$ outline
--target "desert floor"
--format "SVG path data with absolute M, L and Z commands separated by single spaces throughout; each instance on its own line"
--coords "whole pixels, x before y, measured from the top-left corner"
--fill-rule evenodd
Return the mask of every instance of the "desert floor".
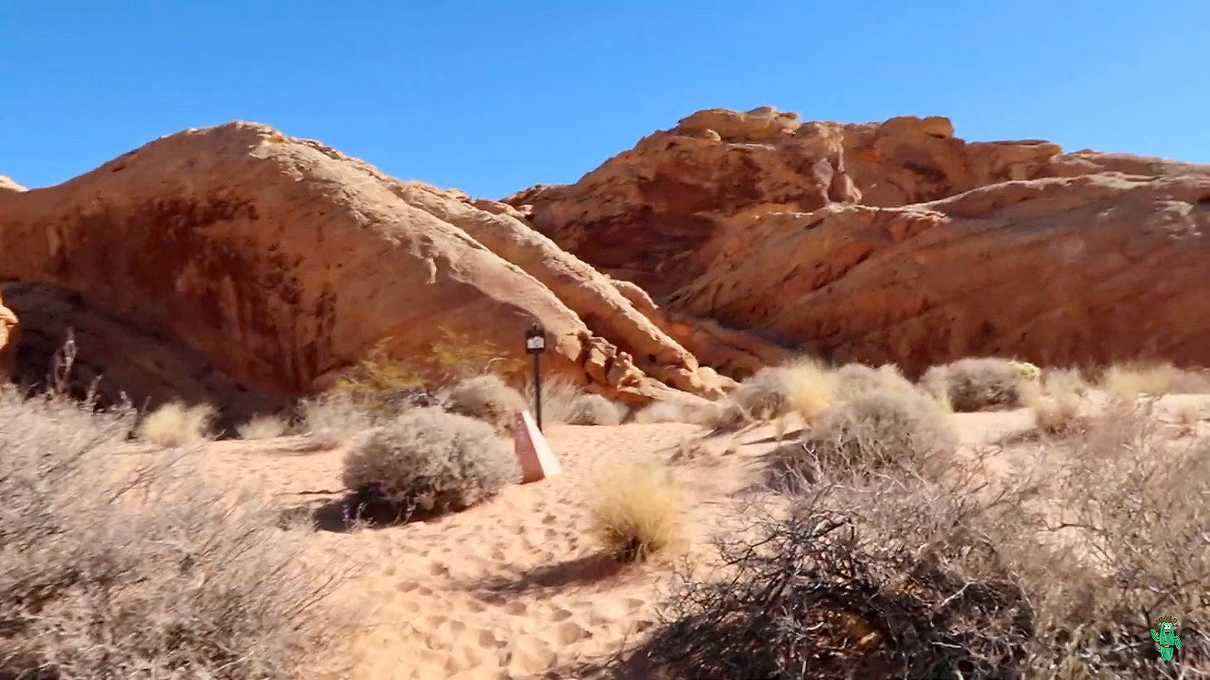
M 341 450 L 301 452 L 296 438 L 256 442 L 222 441 L 209 444 L 203 471 L 215 483 L 253 488 L 269 497 L 284 514 L 306 513 L 319 519 L 320 529 L 314 535 L 314 559 L 355 564 L 360 573 L 339 595 L 359 612 L 359 625 L 349 638 L 353 679 L 577 677 L 579 663 L 604 663 L 630 646 L 655 624 L 659 598 L 674 560 L 709 558 L 709 534 L 726 516 L 729 504 L 760 477 L 764 455 L 776 447 L 775 429 L 768 425 L 736 435 L 707 436 L 701 427 L 683 424 L 629 424 L 610 427 L 548 426 L 547 435 L 563 466 L 563 474 L 537 483 L 510 487 L 493 500 L 458 514 L 393 526 L 348 530 L 339 517 Z M 669 460 L 677 477 L 691 489 L 693 537 L 680 553 L 625 568 L 600 555 L 588 530 L 595 466 L 613 464 L 626 455 Z M 1025 410 L 953 415 L 967 452 L 1034 427 L 1032 411 Z M 1007 449 L 992 469 L 1007 474 L 1024 459 L 1028 443 Z M 1167 397 L 1161 413 L 1188 397 Z

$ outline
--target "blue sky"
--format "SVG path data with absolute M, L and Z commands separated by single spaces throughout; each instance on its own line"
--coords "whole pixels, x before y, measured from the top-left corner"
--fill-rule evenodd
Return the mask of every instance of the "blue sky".
M 1136 1 L 892 2 L 654 2 L 507 1 L 296 2 L 0 0 L 0 172 L 31 188 L 59 183 L 163 134 L 240 119 L 268 123 L 291 135 L 316 138 L 396 175 L 495 198 L 536 183 L 571 182 L 647 134 L 704 107 L 750 108 L 767 104 L 814 120 L 871 121 L 904 114 L 949 116 L 966 139 L 1046 138 L 1072 150 L 1088 147 L 1210 163 L 1210 3 L 1205 0 Z

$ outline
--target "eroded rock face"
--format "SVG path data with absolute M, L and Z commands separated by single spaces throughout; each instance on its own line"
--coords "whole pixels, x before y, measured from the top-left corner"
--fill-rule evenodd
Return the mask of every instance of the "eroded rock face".
M 523 357 L 522 333 L 533 319 L 546 326 L 550 340 L 546 366 L 606 394 L 640 401 L 671 389 L 659 380 L 708 395 L 717 389 L 698 376 L 695 358 L 635 310 L 602 276 L 515 218 L 512 208 L 491 202 L 478 206 L 466 196 L 395 182 L 368 165 L 309 140 L 290 139 L 265 126 L 240 123 L 164 137 L 59 187 L 22 192 L 0 192 L 0 279 L 43 284 L 79 294 L 81 306 L 136 327 L 139 332 L 177 342 L 242 387 L 274 399 L 309 393 L 334 371 L 356 361 L 377 344 L 401 359 L 427 353 L 441 332 L 496 345 L 505 356 Z
M 95 388 L 94 396 L 102 406 L 121 402 L 126 395 L 138 406 L 181 400 L 187 403 L 211 403 L 219 409 L 217 427 L 231 431 L 252 413 L 288 412 L 292 404 L 288 398 L 271 396 L 247 388 L 216 367 L 209 358 L 172 339 L 148 332 L 133 324 L 88 307 L 80 294 L 49 285 L 13 282 L 0 284 L 6 303 L 22 319 L 23 333 L 13 349 L 19 349 L 13 379 L 25 385 L 46 385 L 57 355 L 70 339 L 76 353 L 66 388 L 80 398 Z
M 0 383 L 7 381 L 14 375 L 14 370 L 19 327 L 16 315 L 4 305 L 3 296 L 0 296 Z
M 1057 145 L 1039 141 L 969 143 L 955 137 L 952 124 L 945 118 L 896 118 L 881 124 L 800 123 L 795 115 L 760 109 L 746 113 L 711 110 L 695 114 L 607 162 L 574 185 L 537 187 L 506 199 L 539 229 L 579 257 L 653 293 L 646 313 L 705 363 L 747 373 L 761 358 L 743 359 L 745 345 L 805 350 L 841 361 L 897 361 L 910 371 L 965 355 L 1010 354 L 1039 363 L 1105 361 L 1146 355 L 1210 364 L 1210 298 L 1199 294 L 1209 287 L 1210 167 L 1087 151 L 1064 155 Z

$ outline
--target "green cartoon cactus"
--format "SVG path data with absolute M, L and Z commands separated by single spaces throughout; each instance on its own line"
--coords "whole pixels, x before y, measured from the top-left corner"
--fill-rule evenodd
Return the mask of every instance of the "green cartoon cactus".
M 1166 662 L 1172 661 L 1174 654 L 1174 650 L 1180 650 L 1182 646 L 1181 640 L 1176 632 L 1176 619 L 1161 617 L 1157 622 L 1159 629 L 1158 633 L 1154 628 L 1150 630 L 1151 637 L 1156 644 L 1160 657 Z

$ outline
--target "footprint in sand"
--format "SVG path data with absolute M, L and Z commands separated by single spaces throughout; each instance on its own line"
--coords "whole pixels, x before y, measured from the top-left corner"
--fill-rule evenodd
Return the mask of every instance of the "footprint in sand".
M 510 676 L 523 676 L 543 671 L 554 665 L 557 657 L 550 645 L 539 639 L 531 637 L 524 637 L 517 640 L 508 658 L 507 667 Z
M 489 629 L 480 629 L 477 633 L 476 638 L 480 647 L 487 649 L 496 649 L 505 647 L 509 644 L 507 640 L 502 640 L 497 637 L 496 632 Z
M 569 645 L 591 636 L 591 633 L 576 623 L 571 621 L 566 621 L 557 627 L 554 634 L 555 641 L 560 645 Z
M 569 610 L 560 607 L 556 607 L 552 612 L 549 619 L 554 622 L 558 622 L 565 621 L 573 616 L 573 612 Z

